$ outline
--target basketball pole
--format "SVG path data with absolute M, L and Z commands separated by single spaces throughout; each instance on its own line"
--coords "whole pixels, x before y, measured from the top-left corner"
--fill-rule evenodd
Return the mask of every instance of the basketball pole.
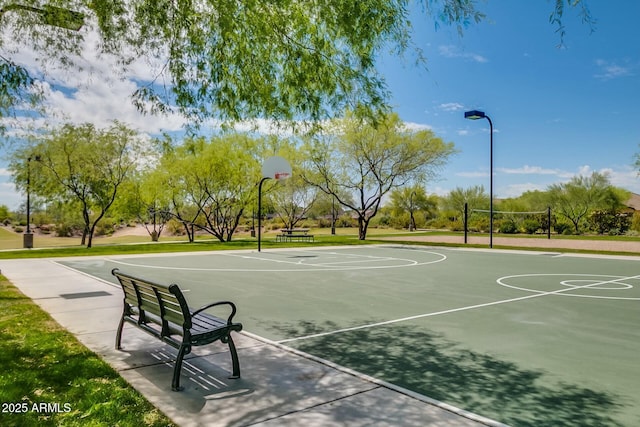
M 259 184 L 258 193 L 258 252 L 262 251 L 261 250 L 261 220 L 262 214 L 261 216 L 262 210 L 262 186 L 265 181 L 272 178 L 268 177 L 265 177 L 263 178 L 262 178 Z
M 290 177 L 292 172 L 291 167 L 287 160 L 279 156 L 273 156 L 267 159 L 266 159 L 262 166 L 262 178 L 259 183 L 258 190 L 258 252 L 261 252 L 261 240 L 262 196 L 262 186 L 264 182 L 269 179 L 275 179 L 280 181 Z

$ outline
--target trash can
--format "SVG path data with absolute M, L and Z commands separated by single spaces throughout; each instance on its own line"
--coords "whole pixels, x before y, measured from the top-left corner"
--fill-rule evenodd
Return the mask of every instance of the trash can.
M 33 233 L 24 233 L 23 238 L 23 247 L 26 248 L 33 248 Z

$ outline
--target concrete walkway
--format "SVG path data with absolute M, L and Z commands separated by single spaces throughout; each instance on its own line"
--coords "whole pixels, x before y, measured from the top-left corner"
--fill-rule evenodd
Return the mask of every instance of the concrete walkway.
M 176 351 L 132 326 L 126 326 L 123 335 L 123 351 L 114 350 L 115 333 L 122 310 L 121 290 L 116 286 L 72 270 L 46 259 L 0 260 L 0 271 L 25 294 L 38 304 L 85 345 L 104 359 L 152 403 L 180 426 L 455 426 L 502 425 L 495 422 L 321 360 L 244 332 L 234 338 L 238 349 L 243 377 L 238 380 L 227 379 L 231 368 L 230 358 L 226 345 L 217 343 L 194 349 L 183 365 L 181 384 L 186 388 L 181 392 L 172 392 L 170 386 Z

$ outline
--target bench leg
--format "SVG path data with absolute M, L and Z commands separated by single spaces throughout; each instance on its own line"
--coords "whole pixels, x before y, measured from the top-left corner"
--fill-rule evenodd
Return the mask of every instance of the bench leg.
M 178 356 L 175 363 L 173 376 L 172 383 L 172 391 L 179 391 L 183 390 L 183 387 L 180 387 L 179 382 L 180 384 L 180 377 L 182 364 L 184 356 L 190 352 L 190 345 L 181 345 L 179 349 Z
M 124 324 L 124 315 L 120 320 L 119 325 L 117 330 L 115 348 L 118 350 L 122 349 L 121 348 L 121 342 L 122 332 Z
M 233 369 L 232 375 L 228 378 L 232 379 L 236 379 L 240 378 L 240 366 L 237 351 L 234 343 L 230 335 L 228 337 L 228 344 L 230 351 L 232 359 L 232 371 Z

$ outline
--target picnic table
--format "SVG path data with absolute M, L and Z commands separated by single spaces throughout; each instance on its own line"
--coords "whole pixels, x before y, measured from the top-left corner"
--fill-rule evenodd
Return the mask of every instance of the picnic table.
M 276 236 L 276 242 L 299 241 L 305 241 L 310 242 L 314 241 L 314 235 L 307 233 L 311 230 L 307 228 L 292 228 L 288 229 L 286 228 L 284 229 L 280 229 L 281 234 Z

